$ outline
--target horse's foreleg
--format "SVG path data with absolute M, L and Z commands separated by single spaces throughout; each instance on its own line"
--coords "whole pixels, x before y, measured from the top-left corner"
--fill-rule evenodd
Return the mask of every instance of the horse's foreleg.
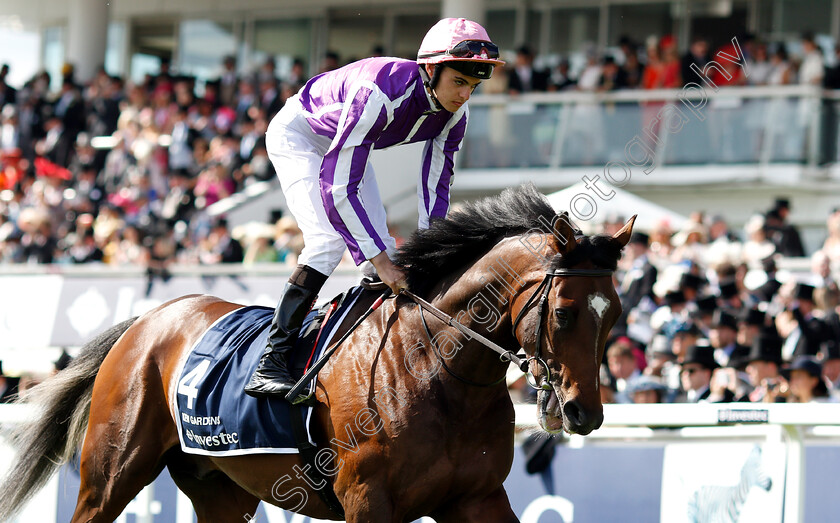
M 190 498 L 197 516 L 198 523 L 226 522 L 237 522 L 250 521 L 255 516 L 260 500 L 247 492 L 228 477 L 221 474 L 216 474 L 201 480 L 188 472 L 180 470 L 176 464 L 170 463 L 168 467 L 171 475 L 178 488 Z
M 469 522 L 482 523 L 518 523 L 519 520 L 513 511 L 504 488 L 501 487 L 489 495 L 481 499 L 470 499 L 457 501 L 433 515 L 437 523 L 465 523 Z
M 350 523 L 400 523 L 404 520 L 394 513 L 394 508 L 389 496 L 384 489 L 376 487 L 374 483 L 367 482 L 354 485 L 344 492 L 341 498 L 345 513 L 345 522 Z

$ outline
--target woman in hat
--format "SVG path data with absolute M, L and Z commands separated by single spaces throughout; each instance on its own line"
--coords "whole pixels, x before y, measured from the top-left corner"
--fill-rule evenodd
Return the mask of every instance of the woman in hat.
M 667 388 L 657 377 L 643 375 L 632 380 L 628 387 L 628 395 L 631 403 L 639 404 L 643 403 L 647 404 L 652 403 L 665 403 Z
M 490 78 L 495 66 L 503 64 L 498 49 L 480 24 L 461 18 L 446 18 L 434 25 L 423 39 L 415 61 L 384 57 L 368 58 L 311 78 L 272 120 L 266 134 L 267 151 L 277 173 L 289 208 L 302 232 L 305 245 L 274 316 L 266 349 L 245 391 L 252 396 L 284 396 L 294 383 L 286 365 L 286 356 L 292 348 L 302 321 L 325 281 L 338 264 L 347 247 L 357 265 L 370 260 L 382 280 L 396 292 L 407 288 L 405 272 L 390 261 L 397 247 L 387 228 L 386 215 L 369 161 L 370 151 L 406 143 L 425 142 L 418 183 L 419 227 L 427 227 L 430 219 L 446 217 L 449 205 L 449 186 L 453 175 L 454 154 L 459 148 L 467 126 L 468 112 L 466 103 L 480 82 Z
M 822 376 L 822 366 L 815 358 L 808 356 L 802 356 L 795 359 L 789 368 L 783 370 L 782 374 L 789 383 L 789 391 L 788 402 L 797 403 L 820 402 L 827 402 L 831 400 L 826 383 Z

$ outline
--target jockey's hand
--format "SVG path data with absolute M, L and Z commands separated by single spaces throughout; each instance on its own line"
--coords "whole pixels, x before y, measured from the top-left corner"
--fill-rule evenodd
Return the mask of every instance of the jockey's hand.
M 395 294 L 399 294 L 402 289 L 408 289 L 407 276 L 406 272 L 392 262 L 384 250 L 370 260 L 382 281 L 390 287 Z

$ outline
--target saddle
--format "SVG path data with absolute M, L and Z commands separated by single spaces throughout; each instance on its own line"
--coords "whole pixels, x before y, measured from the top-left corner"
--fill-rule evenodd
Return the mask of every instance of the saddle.
M 266 345 L 273 309 L 264 307 L 243 307 L 223 316 L 207 330 L 189 353 L 179 376 L 175 405 L 182 450 L 187 453 L 217 456 L 259 453 L 290 453 L 299 451 L 301 440 L 313 444 L 309 431 L 310 405 L 295 409 L 282 398 L 253 398 L 243 393 L 242 389 L 253 372 Z M 317 361 L 331 337 L 363 291 L 362 287 L 355 287 L 309 313 L 302 327 L 290 365 L 294 376 L 299 377 Z M 308 384 L 308 391 L 314 391 L 318 378 Z M 300 420 L 300 434 L 294 427 L 296 418 Z
M 354 304 L 361 293 L 360 287 L 354 287 L 340 294 L 318 308 L 312 309 L 305 318 L 295 345 L 294 352 L 296 356 L 293 363 L 292 374 L 295 379 L 299 379 L 314 363 L 316 352 L 320 354 L 323 348 L 329 340 L 321 339 L 329 335 L 332 327 L 337 327 L 336 321 L 340 321 L 349 310 L 349 305 Z M 302 354 L 308 354 L 308 358 L 302 358 Z

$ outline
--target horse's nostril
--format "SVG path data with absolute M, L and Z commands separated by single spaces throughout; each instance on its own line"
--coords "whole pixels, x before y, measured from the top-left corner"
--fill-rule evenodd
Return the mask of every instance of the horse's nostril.
M 586 416 L 585 411 L 581 409 L 577 401 L 573 400 L 574 401 L 567 401 L 563 407 L 563 413 L 567 420 L 574 426 L 580 427 L 586 423 Z
M 599 409 L 586 409 L 578 400 L 570 400 L 565 403 L 563 407 L 563 412 L 567 425 L 568 430 L 577 434 L 586 435 L 600 427 L 603 422 L 603 412 Z

